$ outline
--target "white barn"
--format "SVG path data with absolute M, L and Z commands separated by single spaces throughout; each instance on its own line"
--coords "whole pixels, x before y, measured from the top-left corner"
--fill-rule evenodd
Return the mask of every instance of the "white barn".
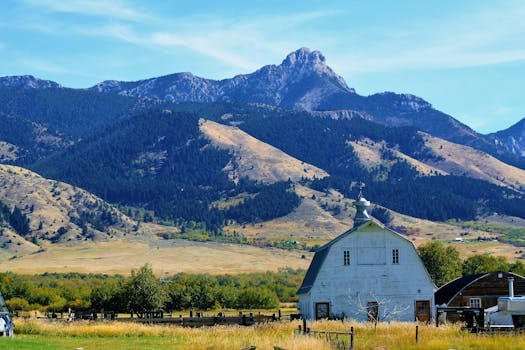
M 353 228 L 337 237 L 317 250 L 298 292 L 299 302 L 298 306 L 303 317 L 310 320 L 331 317 L 343 317 L 363 321 L 429 321 L 433 318 L 435 285 L 418 254 L 414 244 L 408 239 L 369 217 L 365 209 L 371 204 L 360 195 L 354 204 L 357 210 Z

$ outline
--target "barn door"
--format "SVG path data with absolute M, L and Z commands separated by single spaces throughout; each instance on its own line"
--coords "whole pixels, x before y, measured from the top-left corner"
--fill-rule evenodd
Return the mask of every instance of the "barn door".
M 320 303 L 315 303 L 315 312 L 316 320 L 329 317 L 330 313 L 329 303 L 327 302 L 318 302 Z
M 368 322 L 373 322 L 377 323 L 379 320 L 379 304 L 377 301 L 367 302 L 367 316 Z
M 422 301 L 416 301 L 415 310 L 415 318 L 417 321 L 424 322 L 430 322 L 431 315 L 430 312 L 430 301 L 428 300 L 424 300 Z

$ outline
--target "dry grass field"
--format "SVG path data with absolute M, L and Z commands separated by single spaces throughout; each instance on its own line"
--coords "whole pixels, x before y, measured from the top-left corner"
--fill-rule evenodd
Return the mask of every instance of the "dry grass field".
M 116 242 L 77 242 L 73 245 L 56 244 L 44 251 L 1 262 L 0 267 L 1 271 L 9 271 L 26 274 L 42 273 L 47 271 L 60 272 L 68 272 L 72 271 L 88 273 L 129 274 L 131 269 L 137 269 L 147 263 L 151 265 L 156 274 L 171 274 L 180 272 L 195 273 L 224 274 L 229 273 L 234 274 L 252 272 L 275 271 L 282 267 L 299 268 L 306 269 L 311 259 L 312 253 L 294 250 L 288 251 L 271 248 L 260 248 L 246 245 L 224 244 L 213 242 L 194 242 L 183 240 L 161 240 L 146 242 L 138 242 L 127 240 L 123 240 Z M 300 257 L 305 254 L 304 260 Z
M 183 328 L 176 326 L 153 326 L 112 322 L 75 322 L 70 324 L 35 320 L 16 320 L 16 338 L 0 338 L 0 349 L 103 349 L 111 348 L 115 350 L 124 349 L 233 349 L 238 350 L 253 346 L 257 349 L 272 349 L 276 346 L 284 349 L 319 350 L 331 349 L 328 343 L 323 340 L 294 333 L 300 322 L 284 322 L 247 327 L 235 326 L 225 326 L 194 328 Z M 460 350 L 481 349 L 489 350 L 493 349 L 502 350 L 521 349 L 525 348 L 525 335 L 476 335 L 461 330 L 459 326 L 452 325 L 436 327 L 432 325 L 419 324 L 419 339 L 416 344 L 414 323 L 383 323 L 378 325 L 336 321 L 322 321 L 308 324 L 311 329 L 347 331 L 353 326 L 355 330 L 354 348 L 358 350 L 372 349 L 376 350 L 425 349 L 433 350 L 452 349 Z

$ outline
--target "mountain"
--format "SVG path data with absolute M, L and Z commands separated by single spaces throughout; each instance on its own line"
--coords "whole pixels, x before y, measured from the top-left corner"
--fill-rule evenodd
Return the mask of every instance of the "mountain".
M 70 141 L 67 137 L 37 122 L 5 114 L 0 111 L 0 162 L 11 164 L 28 164 L 33 162 L 40 158 L 64 148 L 68 146 Z
M 21 76 L 8 76 L 0 77 L 0 87 L 8 87 L 30 89 L 52 89 L 63 88 L 60 84 L 52 81 L 39 79 L 31 75 L 25 75 Z
M 486 136 L 477 133 L 451 116 L 434 109 L 430 103 L 414 95 L 385 92 L 362 97 L 328 66 L 326 59 L 321 52 L 302 48 L 291 53 L 278 65 L 267 65 L 250 74 L 238 75 L 230 79 L 214 80 L 202 78 L 189 73 L 178 73 L 134 82 L 104 81 L 90 88 L 91 92 L 100 92 L 88 97 L 87 102 L 77 110 L 83 114 L 92 104 L 93 95 L 99 99 L 106 93 L 143 99 L 136 104 L 150 105 L 162 102 L 231 102 L 264 104 L 288 109 L 312 111 L 312 115 L 321 115 L 335 117 L 359 117 L 390 126 L 413 126 L 432 135 L 457 143 L 477 148 L 515 166 L 525 168 L 525 158 L 511 152 L 503 145 Z M 0 86 L 13 87 L 38 91 L 43 89 L 59 91 L 63 95 L 72 93 L 71 89 L 46 89 L 61 86 L 56 83 L 38 79 L 31 76 L 0 77 Z M 48 124 L 44 121 L 36 120 L 46 126 L 60 131 L 73 125 L 75 136 L 85 135 L 88 127 L 84 118 L 74 122 L 66 115 L 58 125 Z M 114 111 L 97 111 L 90 120 L 94 127 L 107 125 L 107 119 L 116 117 Z M 77 94 L 87 93 L 83 90 L 76 90 Z M 120 111 L 120 115 L 129 115 L 129 113 Z M 11 110 L 4 110 L 4 113 L 11 114 Z M 59 100 L 68 101 L 62 95 Z
M 0 113 L 12 117 L 30 122 L 34 122 L 61 133 L 66 137 L 76 139 L 85 136 L 122 118 L 136 113 L 145 107 L 145 103 L 136 99 L 122 96 L 115 96 L 79 89 L 62 88 L 58 89 L 48 88 L 34 88 L 28 89 L 20 86 L 16 87 L 9 86 L 5 87 L 0 87 Z
M 218 233 L 233 220 L 240 224 L 261 222 L 289 215 L 299 208 L 308 199 L 296 191 L 299 186 L 324 193 L 334 190 L 351 199 L 357 195 L 352 183 L 363 181 L 368 184 L 367 191 L 377 204 L 410 216 L 441 221 L 452 219 L 471 220 L 495 212 L 525 218 L 523 183 L 523 171 L 500 160 L 519 159 L 493 142 L 489 137 L 478 134 L 452 117 L 434 109 L 430 103 L 413 95 L 386 92 L 362 97 L 330 68 L 321 53 L 303 48 L 288 55 L 280 65 L 268 65 L 252 73 L 218 81 L 196 77 L 187 72 L 135 82 L 106 81 L 88 90 L 60 88 L 25 88 L 15 84 L 0 88 L 0 116 L 7 127 L 5 132 L 0 131 L 0 152 L 3 162 L 22 164 L 46 177 L 81 187 L 111 203 L 122 205 L 138 219 L 155 217 L 162 221 Z M 340 207 L 321 203 L 323 210 L 333 210 L 336 215 L 342 211 Z M 420 203 L 423 196 L 429 196 L 433 199 Z
M 325 57 L 318 51 L 311 51 L 305 47 L 287 55 L 281 65 L 267 65 L 251 74 L 241 75 L 219 81 L 201 78 L 189 73 L 180 73 L 134 82 L 104 81 L 96 85 L 90 89 L 100 92 L 113 93 L 127 96 L 156 98 L 172 102 L 210 102 L 223 101 L 254 102 L 290 108 L 316 109 L 320 102 L 337 94 L 355 94 L 354 90 L 348 87 L 343 79 L 327 66 Z
M 45 176 L 67 182 L 88 190 L 111 202 L 150 210 L 157 216 L 165 220 L 203 223 L 208 230 L 218 230 L 227 219 L 247 220 L 246 215 L 250 212 L 250 222 L 285 215 L 298 205 L 299 199 L 289 188 L 292 183 L 282 182 L 260 183 L 245 177 L 231 179 L 225 169 L 237 166 L 234 154 L 223 148 L 214 147 L 199 127 L 199 118 L 194 114 L 165 110 L 148 111 L 123 120 L 61 152 L 34 164 L 32 168 Z M 226 210 L 219 209 L 213 204 L 218 201 L 235 197 L 244 193 L 250 198 Z
M 486 181 L 496 185 L 513 189 L 523 193 L 525 189 L 525 171 L 516 167 L 511 166 L 483 152 L 470 147 L 454 143 L 420 132 L 424 140 L 424 145 L 434 154 L 432 158 L 419 160 L 405 154 L 397 149 L 386 146 L 384 142 L 377 143 L 369 139 L 362 139 L 351 144 L 363 165 L 369 168 L 379 167 L 385 162 L 384 151 L 391 152 L 394 157 L 405 161 L 416 169 L 418 173 L 425 176 L 446 175 L 466 176 Z
M 525 118 L 513 125 L 507 129 L 503 130 L 487 135 L 494 143 L 496 145 L 503 148 L 509 152 L 509 153 L 523 157 L 525 157 Z
M 87 137 L 93 133 L 150 107 L 153 103 L 146 101 L 140 101 L 135 98 L 96 93 L 92 91 L 63 88 L 51 88 L 47 82 L 39 85 L 35 84 L 28 88 L 16 83 L 22 81 L 24 77 L 8 77 L 14 79 L 2 78 L 3 83 L 0 87 L 0 162 L 9 164 L 26 166 L 47 156 L 71 146 L 80 139 Z M 29 83 L 43 81 L 33 78 L 27 78 Z
M 470 220 L 487 213 L 498 212 L 521 217 L 525 215 L 522 209 L 524 171 L 508 165 L 478 150 L 448 142 L 425 134 L 412 127 L 388 127 L 360 118 L 346 119 L 314 118 L 307 112 L 292 112 L 264 107 L 247 106 L 243 110 L 232 106 L 226 115 L 218 106 L 213 113 L 199 110 L 200 115 L 215 115 L 216 120 L 235 125 L 248 134 L 283 151 L 287 154 L 326 171 L 331 176 L 312 181 L 310 185 L 313 189 L 322 190 L 336 189 L 346 196 L 352 198 L 358 194 L 349 187 L 354 180 L 367 182 L 367 191 L 376 203 L 404 214 L 434 220 L 447 220 L 453 218 Z M 379 144 L 376 166 L 368 166 L 362 163 L 358 148 L 353 146 L 356 142 Z M 415 168 L 409 158 L 417 161 L 421 166 Z M 419 201 L 426 196 L 432 196 L 432 201 Z
M 95 91 L 144 98 L 149 98 L 178 103 L 185 102 L 232 102 L 265 104 L 288 109 L 313 111 L 313 115 L 331 116 L 336 118 L 356 116 L 390 126 L 412 126 L 440 138 L 479 149 L 518 167 L 525 168 L 525 159 L 512 153 L 489 138 L 476 132 L 451 116 L 434 109 L 430 103 L 414 95 L 389 92 L 378 93 L 368 96 L 361 96 L 327 65 L 326 58 L 318 51 L 302 48 L 287 55 L 280 65 L 267 65 L 250 74 L 238 75 L 230 79 L 214 80 L 197 77 L 190 73 L 179 73 L 134 82 L 104 81 L 90 88 Z

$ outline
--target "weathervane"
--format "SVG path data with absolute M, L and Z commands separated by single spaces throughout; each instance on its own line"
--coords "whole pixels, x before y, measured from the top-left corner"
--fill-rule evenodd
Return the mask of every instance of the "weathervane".
M 359 190 L 358 199 L 363 197 L 363 190 L 366 186 L 367 185 L 363 182 L 359 181 L 358 182 L 352 181 L 350 185 L 350 191 L 352 191 L 353 187 L 357 187 Z

